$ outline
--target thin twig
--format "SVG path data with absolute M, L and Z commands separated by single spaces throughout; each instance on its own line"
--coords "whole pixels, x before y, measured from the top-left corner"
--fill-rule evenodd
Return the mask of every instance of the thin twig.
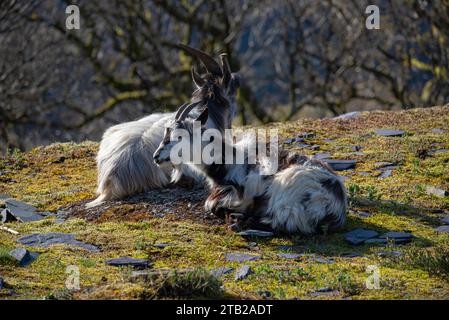
M 15 235 L 17 235 L 20 233 L 12 229 L 2 226 L 0 226 L 0 230 L 3 230 Z

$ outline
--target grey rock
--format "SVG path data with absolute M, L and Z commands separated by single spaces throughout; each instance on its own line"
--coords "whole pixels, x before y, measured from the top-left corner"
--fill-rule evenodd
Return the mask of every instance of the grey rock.
M 430 151 L 429 154 L 432 155 L 443 153 L 445 153 L 449 152 L 449 149 L 440 149 L 438 150 Z
M 318 289 L 317 288 L 316 292 L 329 292 L 333 291 L 333 289 L 329 287 L 323 287 Z
M 382 172 L 378 177 L 379 178 L 381 178 L 382 179 L 391 177 L 392 173 L 392 170 L 386 170 Z
M 248 277 L 249 275 L 253 273 L 253 272 L 250 266 L 246 265 L 244 265 L 236 270 L 235 279 L 237 281 L 243 280 L 244 279 Z
M 346 120 L 356 118 L 360 116 L 361 112 L 357 111 L 352 111 L 354 112 L 349 112 L 338 116 L 331 119 L 338 120 Z
M 135 268 L 140 269 L 148 268 L 152 265 L 151 264 L 148 260 L 142 259 L 136 259 L 128 257 L 119 257 L 121 258 L 117 258 L 111 259 L 106 261 L 106 264 L 113 266 L 121 267 L 122 266 L 131 266 Z
M 270 298 L 272 295 L 270 291 L 266 291 L 266 290 L 264 291 L 258 291 L 258 295 L 259 294 L 261 298 Z
M 317 257 L 313 259 L 315 262 L 323 264 L 332 264 L 335 262 L 331 259 L 327 259 L 322 257 Z
M 345 239 L 350 243 L 354 245 L 358 245 L 363 243 L 367 240 L 370 239 L 375 238 L 378 236 L 378 232 L 371 230 L 359 228 L 346 233 L 345 235 Z
M 430 131 L 433 133 L 442 133 L 445 131 L 439 128 L 435 128 Z
M 17 248 L 10 251 L 9 254 L 12 257 L 18 262 L 21 267 L 25 267 L 32 263 L 35 259 L 36 260 L 39 255 L 39 253 L 31 252 L 24 248 Z
M 364 256 L 360 253 L 354 252 L 348 252 L 350 253 L 345 253 L 340 256 L 343 258 L 354 258 Z
M 10 209 L 3 209 L 0 214 L 0 222 L 2 223 L 6 223 L 10 222 L 17 221 L 17 218 L 13 216 L 9 210 Z
M 243 229 L 242 228 L 241 224 L 238 223 L 234 223 L 228 226 L 228 228 L 234 232 L 239 232 Z
M 403 253 L 399 251 L 381 251 L 383 252 L 379 252 L 378 255 L 380 257 L 399 257 L 403 256 Z
M 18 220 L 22 222 L 26 222 L 37 221 L 45 218 L 46 217 L 38 213 L 35 207 L 30 205 L 23 202 L 12 199 L 7 199 L 5 202 L 6 207 L 13 216 Z
M 301 143 L 297 145 L 297 147 L 302 148 L 307 148 L 310 146 L 307 144 Z
M 5 287 L 5 283 L 3 278 L 1 276 L 0 279 L 0 290 L 4 289 Z
M 313 159 L 321 160 L 330 158 L 332 155 L 329 153 L 318 153 L 320 154 L 315 154 L 313 157 Z
M 282 258 L 289 259 L 297 259 L 303 256 L 303 254 L 295 253 L 278 253 L 277 255 Z
M 157 248 L 163 249 L 167 247 L 174 246 L 173 244 L 161 243 L 156 244 L 152 245 Z
M 332 143 L 335 141 L 332 139 L 326 139 L 324 140 L 323 141 L 323 142 L 328 143 Z
M 313 132 L 306 132 L 299 134 L 297 138 L 297 143 L 299 138 L 301 140 L 305 139 L 308 139 L 313 138 L 317 135 Z
M 441 223 L 445 224 L 449 224 L 449 216 L 445 216 L 447 217 L 442 217 L 440 220 Z
M 362 147 L 358 145 L 354 145 L 356 146 L 352 146 L 351 149 L 352 151 L 357 152 L 361 151 L 362 149 Z
M 440 197 L 445 197 L 449 196 L 449 192 L 445 190 L 441 189 L 431 186 L 426 186 L 426 193 L 430 195 L 434 195 Z
M 17 241 L 23 245 L 34 247 L 42 247 L 47 248 L 55 244 L 64 244 L 73 246 L 77 246 L 83 248 L 92 252 L 99 252 L 100 250 L 99 248 L 91 244 L 87 244 L 83 242 L 75 240 L 75 234 L 59 233 L 49 233 L 41 234 L 37 233 L 35 234 L 27 235 L 20 238 Z
M 370 176 L 370 173 L 368 172 L 360 172 L 359 175 L 362 176 Z
M 411 239 L 415 237 L 410 233 L 404 232 L 396 232 L 390 231 L 392 232 L 388 232 L 378 238 L 387 239 Z
M 333 170 L 337 171 L 341 171 L 350 169 L 355 168 L 357 161 L 355 160 L 341 160 L 329 159 L 325 159 L 324 161 L 331 166 Z
M 228 261 L 242 262 L 249 261 L 256 261 L 261 259 L 262 258 L 258 255 L 255 255 L 243 253 L 227 253 L 225 256 L 225 260 Z
M 374 165 L 376 169 L 379 169 L 392 166 L 395 166 L 395 164 L 390 162 L 376 162 Z
M 315 144 L 316 145 L 312 145 L 310 148 L 311 150 L 316 151 L 320 149 L 320 146 Z
M 311 293 L 312 298 L 313 297 L 326 296 L 336 296 L 340 295 L 340 291 L 336 290 L 330 290 L 332 291 L 328 291 L 322 292 L 318 291 Z
M 11 199 L 11 197 L 7 195 L 0 195 L 0 200 Z
M 405 133 L 405 131 L 401 130 L 383 129 L 379 129 L 375 131 L 377 135 L 388 137 L 394 137 L 403 136 Z
M 283 142 L 286 144 L 291 144 L 296 141 L 295 140 L 295 139 L 290 138 L 288 139 L 287 139 Z
M 449 225 L 444 225 L 446 226 L 441 226 L 434 229 L 439 233 L 449 233 Z
M 220 268 L 212 269 L 210 272 L 210 274 L 218 278 L 226 274 L 232 273 L 234 270 L 234 268 L 222 267 Z
M 246 230 L 244 231 L 240 232 L 237 234 L 243 237 L 273 237 L 273 232 L 257 230 Z
M 368 218 L 372 216 L 373 215 L 368 212 L 353 212 L 355 211 L 351 212 L 355 215 L 356 215 L 362 218 Z
M 377 238 L 374 238 L 370 239 L 366 240 L 365 239 L 364 244 L 380 244 L 384 245 L 388 244 L 389 241 L 386 239 Z

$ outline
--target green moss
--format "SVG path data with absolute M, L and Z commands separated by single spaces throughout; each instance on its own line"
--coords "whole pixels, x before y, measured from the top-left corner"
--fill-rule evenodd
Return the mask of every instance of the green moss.
M 422 150 L 449 149 L 449 132 L 433 133 L 431 128 L 446 128 L 449 118 L 448 108 L 437 107 L 396 112 L 365 112 L 361 117 L 345 121 L 303 119 L 296 122 L 272 124 L 268 126 L 279 130 L 281 141 L 304 132 L 314 132 L 316 136 L 306 141 L 311 144 L 320 144 L 320 150 L 300 149 L 291 144 L 284 147 L 310 154 L 329 152 L 335 158 L 358 159 L 354 172 L 341 172 L 351 178 L 345 183 L 351 194 L 351 211 L 367 211 L 372 215 L 366 219 L 350 213 L 345 228 L 339 233 L 310 237 L 296 236 L 257 240 L 257 247 L 249 249 L 248 242 L 227 229 L 225 225 L 215 226 L 205 225 L 174 214 L 165 220 L 146 215 L 141 218 L 133 216 L 136 206 L 132 204 L 118 204 L 110 208 L 96 223 L 78 219 L 71 219 L 62 224 L 55 224 L 54 218 L 26 224 L 12 223 L 7 226 L 21 233 L 17 236 L 0 230 L 0 262 L 6 256 L 5 252 L 15 247 L 18 236 L 38 232 L 68 232 L 76 234 L 77 239 L 100 247 L 102 252 L 92 253 L 79 248 L 59 245 L 48 248 L 28 248 L 41 253 L 40 257 L 25 269 L 1 263 L 1 275 L 16 292 L 15 298 L 98 299 L 120 299 L 189 297 L 195 295 L 208 298 L 213 297 L 291 299 L 295 298 L 306 299 L 449 299 L 449 284 L 447 280 L 447 250 L 448 236 L 434 231 L 439 222 L 438 210 L 449 211 L 449 199 L 428 195 L 425 191 L 427 184 L 449 190 L 449 153 L 428 155 Z M 51 211 L 94 196 L 96 184 L 95 156 L 98 145 L 92 141 L 79 144 L 67 143 L 38 148 L 26 153 L 12 153 L 0 159 L 0 192 L 37 206 L 43 210 Z M 131 269 L 106 266 L 105 260 L 121 256 L 150 259 L 155 268 L 201 270 L 188 277 L 180 276 L 168 278 L 169 286 L 159 289 L 161 278 L 153 280 L 153 286 L 148 282 L 130 281 Z M 410 245 L 385 247 L 373 245 L 351 246 L 344 239 L 343 232 L 359 227 L 381 231 L 411 231 L 416 237 Z M 261 260 L 248 262 L 254 272 L 244 280 L 234 281 L 234 274 L 226 274 L 218 282 L 204 271 L 221 267 L 238 268 L 242 264 L 225 261 L 224 255 L 229 252 L 247 252 L 261 255 Z M 67 269 L 70 265 L 79 267 L 81 291 L 73 291 L 66 289 Z M 390 138 L 375 136 L 374 131 L 378 128 L 401 128 L 409 133 L 404 137 Z M 380 273 L 380 289 L 371 290 L 366 287 L 369 266 L 377 266 Z M 278 257 L 279 246 L 294 245 L 304 255 L 295 260 Z M 375 163 L 383 161 L 399 164 L 390 178 L 381 179 Z M 405 257 L 378 257 L 382 251 L 402 251 Z M 170 243 L 174 246 L 162 248 L 153 247 L 154 243 Z M 351 153 L 353 146 L 360 146 L 364 155 Z M 345 253 L 360 253 L 360 257 L 344 258 Z M 318 292 L 323 288 L 329 288 L 333 294 Z M 334 142 L 323 142 L 332 138 Z

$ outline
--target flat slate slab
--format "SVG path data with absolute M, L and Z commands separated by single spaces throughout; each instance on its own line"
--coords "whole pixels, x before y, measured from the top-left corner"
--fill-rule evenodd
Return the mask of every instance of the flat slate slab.
M 31 252 L 24 248 L 17 248 L 10 251 L 9 254 L 12 257 L 18 262 L 21 267 L 25 267 L 27 266 L 37 259 L 37 258 L 40 254 L 35 252 Z
M 440 220 L 441 223 L 445 224 L 449 224 L 449 216 L 445 217 L 442 217 Z
M 330 158 L 332 155 L 329 153 L 319 153 L 314 155 L 313 154 L 313 159 L 321 160 Z
M 273 232 L 257 230 L 246 230 L 244 231 L 240 232 L 237 234 L 243 237 L 273 237 Z
M 390 137 L 396 137 L 403 136 L 405 133 L 405 131 L 401 130 L 383 129 L 378 129 L 374 131 L 376 132 L 376 134 L 381 136 Z
M 449 152 L 449 149 L 440 149 L 438 150 L 430 151 L 429 154 L 432 155 L 443 153 L 445 153 Z
M 359 228 L 351 231 L 344 234 L 346 240 L 350 243 L 354 245 L 359 245 L 364 243 L 365 241 L 370 239 L 375 238 L 379 235 L 377 231 Z
M 441 226 L 434 229 L 439 233 L 449 233 L 449 225 L 445 225 L 443 226 Z
M 388 178 L 392 176 L 392 170 L 384 170 L 378 177 L 378 178 L 383 179 Z
M 128 257 L 119 257 L 121 258 L 116 258 L 105 261 L 105 263 L 109 265 L 118 267 L 127 266 L 131 266 L 138 269 L 143 269 L 148 268 L 152 265 L 151 264 L 148 260 L 142 259 L 136 259 Z
M 327 159 L 322 160 L 324 161 L 331 166 L 333 170 L 338 171 L 342 171 L 350 169 L 355 168 L 357 161 L 355 160 L 345 160 Z
M 346 120 L 356 118 L 360 116 L 361 112 L 357 111 L 352 111 L 354 112 L 349 112 L 338 116 L 331 119 L 338 120 Z
M 303 256 L 303 254 L 295 253 L 278 253 L 277 256 L 278 256 L 285 259 L 297 259 Z
M 157 248 L 163 249 L 167 247 L 176 246 L 173 244 L 163 243 L 160 243 L 152 245 Z
M 46 215 L 39 214 L 34 206 L 28 204 L 14 199 L 7 199 L 5 202 L 6 209 L 18 220 L 22 222 L 28 222 L 37 221 L 45 218 Z
M 426 186 L 426 193 L 430 195 L 434 195 L 440 197 L 445 197 L 449 196 L 449 191 L 444 190 L 436 187 L 430 186 Z
M 16 241 L 24 245 L 34 247 L 40 247 L 47 248 L 53 245 L 58 244 L 63 244 L 80 247 L 89 251 L 94 252 L 99 252 L 100 250 L 99 248 L 91 244 L 89 244 L 76 240 L 74 234 L 62 233 L 37 233 L 35 234 L 27 235 L 20 238 Z
M 244 279 L 248 277 L 249 275 L 253 273 L 253 272 L 250 266 L 246 265 L 244 265 L 236 270 L 235 279 L 237 281 L 243 280 Z
M 262 258 L 258 255 L 255 255 L 243 253 L 227 253 L 225 256 L 225 260 L 228 261 L 242 262 L 251 261 L 256 261 L 261 259 Z
M 219 277 L 223 276 L 223 275 L 232 273 L 234 270 L 234 268 L 224 267 L 219 267 L 221 268 L 212 269 L 210 272 L 210 274 L 218 278 Z

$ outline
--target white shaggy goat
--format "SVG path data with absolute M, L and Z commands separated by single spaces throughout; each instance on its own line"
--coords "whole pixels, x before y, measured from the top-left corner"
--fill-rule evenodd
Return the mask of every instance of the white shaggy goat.
M 198 163 L 188 162 L 189 166 L 204 176 L 208 181 L 212 190 L 205 204 L 205 209 L 217 215 L 234 212 L 241 213 L 248 218 L 279 232 L 310 234 L 321 232 L 325 225 L 331 231 L 339 228 L 344 224 L 346 215 L 347 201 L 345 187 L 334 172 L 323 162 L 285 151 L 280 151 L 278 171 L 270 176 L 261 175 L 261 163 L 270 163 L 259 156 L 257 164 L 248 164 L 248 146 L 255 146 L 255 141 L 249 143 L 244 139 L 229 147 L 235 152 L 242 151 L 245 155 L 245 164 L 225 164 L 223 153 L 221 164 L 217 161 L 208 165 L 203 162 Z M 185 112 L 180 112 L 180 116 L 168 124 L 165 136 L 154 155 L 155 162 L 159 164 L 169 162 L 171 149 L 178 143 L 178 133 L 175 129 L 186 129 L 190 134 L 192 144 L 193 121 L 201 121 L 203 132 L 207 121 L 207 108 L 197 117 L 196 115 L 188 117 L 189 108 L 181 107 Z M 227 142 L 219 141 L 225 146 Z
M 113 126 L 104 132 L 97 157 L 98 176 L 97 199 L 87 204 L 86 207 L 92 207 L 100 204 L 107 200 L 118 199 L 154 188 L 160 188 L 169 184 L 171 167 L 162 167 L 155 165 L 152 156 L 164 136 L 165 124 L 175 117 L 175 113 L 156 113 L 135 121 L 128 122 Z M 221 65 L 204 52 L 182 45 L 178 46 L 191 55 L 199 59 L 205 67 L 208 72 L 201 77 L 192 67 L 192 77 L 197 89 L 192 96 L 191 105 L 196 106 L 208 105 L 211 116 L 207 124 L 209 128 L 215 128 L 221 131 L 230 127 L 236 112 L 236 92 L 239 85 L 239 76 L 231 72 L 226 54 L 220 55 Z M 182 164 L 177 172 L 191 176 L 192 172 Z M 217 103 L 218 99 L 224 99 L 226 103 Z M 209 98 L 215 95 L 214 99 Z

